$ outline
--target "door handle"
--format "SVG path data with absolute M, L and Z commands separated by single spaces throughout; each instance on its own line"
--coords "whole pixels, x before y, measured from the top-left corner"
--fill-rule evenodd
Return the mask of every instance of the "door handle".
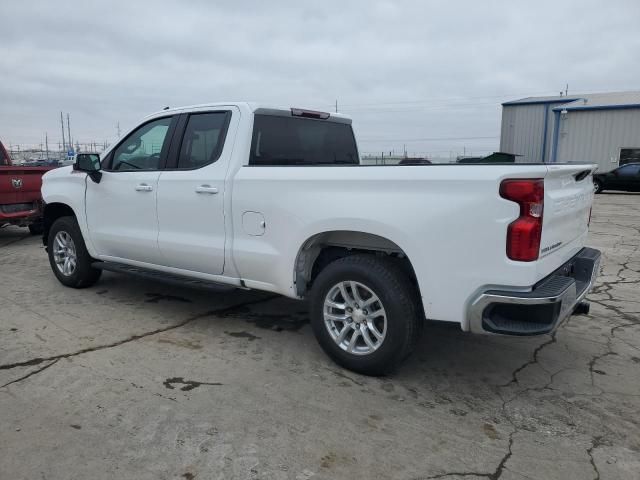
M 214 187 L 209 186 L 211 185 L 201 185 L 197 187 L 196 186 L 195 192 L 199 194 L 218 194 L 218 188 Z
M 153 187 L 150 185 L 143 183 L 139 184 L 135 187 L 136 192 L 137 191 L 143 191 L 148 192 L 153 190 Z

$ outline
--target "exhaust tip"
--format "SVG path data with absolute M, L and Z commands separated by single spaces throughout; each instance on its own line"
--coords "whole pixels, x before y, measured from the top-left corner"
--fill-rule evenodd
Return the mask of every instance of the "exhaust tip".
M 581 302 L 577 304 L 573 312 L 573 315 L 585 315 L 589 314 L 590 308 L 590 303 L 586 301 L 581 301 Z

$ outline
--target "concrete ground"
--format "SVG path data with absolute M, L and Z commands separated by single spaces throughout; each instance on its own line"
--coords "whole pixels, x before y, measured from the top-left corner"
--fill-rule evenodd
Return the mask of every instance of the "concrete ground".
M 370 379 L 339 368 L 324 355 L 312 337 L 306 304 L 266 294 L 227 290 L 211 293 L 175 287 L 107 273 L 97 285 L 87 290 L 64 289 L 53 276 L 39 240 L 14 227 L 0 230 L 0 479 L 338 479 L 425 479 L 430 478 L 547 479 L 639 479 L 640 467 L 640 194 L 604 194 L 596 197 L 589 244 L 604 251 L 603 267 L 589 316 L 574 316 L 553 335 L 530 339 L 473 336 L 444 325 L 428 325 L 417 352 L 394 376 Z

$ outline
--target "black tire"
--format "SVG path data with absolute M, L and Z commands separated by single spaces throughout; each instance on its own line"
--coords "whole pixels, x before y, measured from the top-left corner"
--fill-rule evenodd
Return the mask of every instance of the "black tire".
M 30 234 L 35 236 L 38 235 L 42 235 L 44 231 L 44 226 L 42 220 L 38 220 L 38 221 L 28 225 L 28 227 Z
M 83 237 L 77 222 L 75 218 L 71 216 L 65 216 L 57 219 L 50 228 L 47 240 L 47 247 L 50 265 L 54 274 L 60 282 L 66 286 L 74 288 L 85 288 L 93 285 L 97 282 L 101 275 L 102 271 L 91 266 L 93 260 L 87 251 Z M 67 233 L 71 238 L 75 247 L 76 265 L 74 270 L 69 274 L 65 275 L 57 266 L 54 256 L 54 242 L 56 237 L 59 232 Z
M 377 376 L 392 372 L 411 354 L 420 336 L 422 321 L 419 317 L 418 296 L 415 288 L 409 280 L 406 274 L 393 259 L 359 254 L 337 259 L 324 268 L 315 279 L 311 293 L 311 326 L 321 347 L 335 362 L 343 367 L 361 374 Z M 366 286 L 380 299 L 387 316 L 387 326 L 386 335 L 376 350 L 364 355 L 356 355 L 341 348 L 332 337 L 325 323 L 324 312 L 324 300 L 338 283 L 346 281 L 354 281 Z
M 603 189 L 603 185 L 602 181 L 595 179 L 593 180 L 594 186 L 594 192 L 597 194 L 601 193 Z

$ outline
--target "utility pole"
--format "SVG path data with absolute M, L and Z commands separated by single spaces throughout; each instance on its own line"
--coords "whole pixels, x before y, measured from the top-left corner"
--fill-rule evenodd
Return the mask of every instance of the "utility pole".
M 566 84 L 565 93 L 565 97 L 568 96 L 568 83 Z
M 68 137 L 69 145 L 70 149 L 73 149 L 73 143 L 71 137 L 70 128 L 69 113 L 67 113 L 67 121 Z
M 64 121 L 62 112 L 60 112 L 61 125 L 62 135 L 62 149 L 65 150 L 66 150 L 66 143 L 64 129 Z
M 47 162 L 49 159 L 49 155 L 48 138 L 48 133 L 45 133 L 45 138 L 46 152 L 46 156 Z
M 117 133 L 119 139 L 121 135 L 121 131 L 119 121 L 117 123 Z
M 335 105 L 335 111 L 337 114 L 338 110 L 338 101 L 336 98 Z

